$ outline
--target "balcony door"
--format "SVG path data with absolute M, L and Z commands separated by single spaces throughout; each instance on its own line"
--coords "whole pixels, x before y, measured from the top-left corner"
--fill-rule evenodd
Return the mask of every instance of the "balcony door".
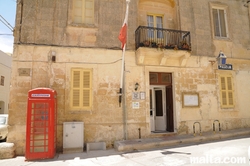
M 161 30 L 163 27 L 163 16 L 161 15 L 160 15 L 151 14 L 147 15 L 147 21 L 148 27 L 152 28 L 148 31 L 148 38 L 152 40 L 150 41 L 155 41 L 161 39 L 163 39 L 163 31 Z

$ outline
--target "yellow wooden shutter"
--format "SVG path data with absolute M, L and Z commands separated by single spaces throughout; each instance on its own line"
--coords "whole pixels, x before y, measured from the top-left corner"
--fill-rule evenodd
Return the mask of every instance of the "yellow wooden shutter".
M 83 98 L 82 103 L 83 107 L 90 107 L 91 91 L 91 75 L 90 71 L 83 71 L 83 91 L 82 95 L 83 93 Z
M 80 90 L 81 86 L 80 88 L 81 75 L 81 71 L 79 70 L 73 70 L 72 73 L 72 77 L 71 79 L 72 85 L 71 89 L 72 87 L 72 107 L 80 107 Z
M 94 0 L 85 0 L 84 9 L 85 10 L 84 15 L 84 23 L 89 24 L 93 24 L 94 22 Z
M 233 92 L 234 94 L 233 90 L 232 77 L 227 77 L 227 81 L 228 93 L 228 105 L 230 106 L 234 106 L 234 97 L 232 96 L 234 96 Z
M 227 105 L 227 101 L 226 88 L 226 84 L 225 77 L 221 77 L 221 101 L 223 106 L 226 105 Z
M 82 18 L 83 20 L 82 15 L 82 10 L 83 4 L 82 0 L 74 0 L 73 7 L 73 22 L 76 23 L 82 23 Z
M 73 3 L 73 22 L 81 24 L 79 23 L 93 24 L 94 22 L 94 0 L 74 0 Z
M 92 72 L 91 70 L 77 69 L 72 69 L 71 76 L 71 98 L 70 96 L 71 102 L 71 108 L 76 109 L 90 109 L 92 102 L 91 104 L 92 97 L 91 92 L 92 94 L 92 88 L 91 83 L 92 85 L 91 79 L 92 81 Z
M 232 80 L 232 76 L 230 75 L 221 75 L 220 78 L 220 85 L 221 101 L 221 107 L 224 108 L 230 108 L 234 107 L 234 92 Z

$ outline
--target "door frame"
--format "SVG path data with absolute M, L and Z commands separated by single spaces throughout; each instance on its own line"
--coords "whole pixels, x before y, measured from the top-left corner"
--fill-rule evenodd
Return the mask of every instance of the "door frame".
M 172 77 L 173 74 L 170 72 L 150 72 L 149 70 L 149 75 L 152 73 L 155 77 L 155 74 L 159 76 L 160 76 L 163 74 L 170 74 L 171 80 L 169 83 L 162 83 L 161 80 L 163 78 L 159 78 L 160 81 L 156 82 L 149 82 L 149 102 L 150 120 L 150 131 L 153 132 L 161 133 L 166 132 L 174 132 L 175 120 L 176 119 L 174 109 L 174 100 L 173 102 L 174 97 L 174 93 Z M 155 93 L 154 89 L 163 89 L 162 100 L 164 112 L 164 116 L 165 124 L 164 128 L 161 128 L 161 130 L 157 130 L 157 124 L 155 105 L 157 104 L 153 103 L 156 99 L 155 98 Z M 152 80 L 150 76 L 150 81 Z

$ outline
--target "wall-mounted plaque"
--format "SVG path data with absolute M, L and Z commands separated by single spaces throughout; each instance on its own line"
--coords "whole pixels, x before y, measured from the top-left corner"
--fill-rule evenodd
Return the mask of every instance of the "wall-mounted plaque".
M 197 93 L 190 93 L 186 92 L 182 94 L 182 106 L 185 107 L 199 107 L 199 94 Z
M 132 102 L 132 108 L 135 109 L 139 109 L 140 107 L 140 106 L 139 102 Z
M 19 68 L 18 70 L 19 76 L 30 76 L 30 70 L 32 69 L 28 68 Z
M 132 100 L 139 100 L 140 98 L 140 92 L 132 92 Z

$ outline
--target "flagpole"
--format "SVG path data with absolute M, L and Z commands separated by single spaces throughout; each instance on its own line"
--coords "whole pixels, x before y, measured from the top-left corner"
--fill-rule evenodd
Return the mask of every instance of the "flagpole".
M 119 97 L 119 104 L 123 103 L 122 102 L 122 94 L 124 93 L 123 90 L 123 84 L 124 74 L 125 68 L 124 70 L 125 56 L 126 43 L 123 48 L 122 55 L 122 59 L 121 74 L 120 84 Z
M 119 104 L 120 106 L 122 102 L 123 117 L 124 127 L 124 139 L 127 140 L 127 115 L 126 108 L 125 91 L 125 74 L 124 76 L 125 70 L 125 53 L 126 49 L 127 33 L 128 16 L 129 6 L 130 0 L 126 0 L 126 12 L 125 17 L 122 28 L 120 32 L 119 39 L 122 43 L 122 57 L 121 74 L 120 85 L 119 100 Z
M 124 72 L 125 55 L 126 46 L 127 32 L 127 28 L 128 16 L 129 6 L 130 0 L 126 0 L 126 10 L 125 17 L 122 28 L 120 34 L 119 39 L 121 40 L 122 44 L 123 53 L 122 54 L 122 59 L 121 76 L 120 82 L 119 99 L 119 104 L 121 107 L 123 92 L 124 94 L 123 90 L 123 86 Z M 122 33 L 125 33 L 125 35 L 124 37 Z M 126 29 L 123 29 L 124 28 Z

